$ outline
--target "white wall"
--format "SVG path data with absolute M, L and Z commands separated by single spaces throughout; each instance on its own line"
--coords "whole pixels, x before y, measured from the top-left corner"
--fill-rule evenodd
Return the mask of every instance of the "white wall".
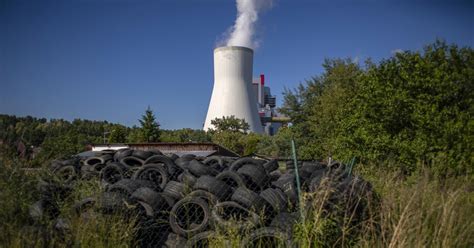
M 249 124 L 251 132 L 262 133 L 263 131 L 258 113 L 256 97 L 255 93 L 252 88 L 253 62 L 253 50 L 245 47 L 238 47 L 233 46 L 229 47 L 222 47 L 214 49 L 214 85 L 209 107 L 204 126 L 204 130 L 212 129 L 211 120 L 218 118 L 227 117 L 233 115 L 237 118 L 244 119 Z

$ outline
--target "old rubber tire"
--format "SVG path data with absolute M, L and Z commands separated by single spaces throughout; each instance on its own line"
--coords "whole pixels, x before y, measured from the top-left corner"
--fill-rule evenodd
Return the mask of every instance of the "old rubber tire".
M 133 150 L 132 156 L 136 157 L 142 160 L 145 160 L 154 155 L 154 153 L 150 151 L 140 150 Z
M 75 166 L 71 165 L 67 165 L 63 166 L 54 171 L 54 174 L 62 181 L 67 184 L 71 183 L 72 182 L 77 178 L 78 174 Z
M 230 198 L 230 197 L 232 193 L 232 188 L 230 187 L 225 183 L 213 177 L 205 175 L 198 178 L 196 182 L 193 187 L 194 191 L 199 189 L 207 191 L 213 194 L 220 200 L 224 200 Z
M 189 172 L 189 171 L 186 170 L 177 177 L 178 181 L 181 182 L 189 187 L 192 187 L 195 183 L 197 179 L 197 177 L 196 177 Z
M 254 165 L 262 165 L 267 161 L 262 160 L 258 160 L 253 158 L 247 157 L 243 157 L 236 160 L 231 164 L 229 169 L 232 171 L 236 171 L 242 167 L 242 166 L 247 164 Z
M 279 189 L 268 188 L 266 189 L 260 193 L 260 197 L 262 197 L 272 208 L 274 212 L 278 213 L 284 211 L 286 211 L 287 207 L 287 201 L 285 198 L 285 194 Z
M 132 179 L 138 179 L 151 181 L 161 189 L 163 189 L 166 185 L 168 181 L 168 174 L 166 170 L 162 165 L 158 164 L 146 164 L 135 172 L 132 177 Z
M 213 194 L 207 191 L 203 190 L 194 190 L 187 195 L 187 197 L 198 197 L 203 199 L 207 202 L 210 207 L 214 206 L 218 201 L 217 197 Z
M 282 174 L 279 170 L 276 170 L 269 173 L 269 178 L 270 182 L 273 182 L 279 179 Z
M 290 200 L 288 201 L 292 204 L 290 205 L 295 207 L 298 202 L 298 195 L 296 181 L 296 175 L 289 173 L 291 174 L 285 174 L 276 181 L 271 184 L 276 188 L 280 189 L 285 195 L 285 199 Z
M 259 195 L 253 191 L 243 187 L 238 187 L 234 192 L 231 198 L 231 200 L 240 204 L 245 207 L 254 211 L 258 213 L 264 208 L 265 202 Z
M 178 167 L 170 157 L 163 155 L 155 155 L 150 157 L 143 163 L 146 164 L 162 164 L 166 167 L 169 177 L 171 180 L 175 180 L 179 174 L 183 172 L 183 168 Z
M 144 202 L 148 204 L 152 207 L 154 211 L 159 211 L 163 209 L 165 204 L 167 204 L 165 199 L 163 199 L 159 193 L 149 188 L 145 187 L 142 187 L 138 189 L 129 197 L 132 202 L 136 202 L 140 201 Z
M 188 169 L 188 164 L 189 166 L 190 161 L 194 160 L 194 157 L 190 157 L 186 156 L 187 157 L 182 156 L 184 157 L 177 158 L 174 162 L 176 165 L 183 169 Z
M 93 166 L 97 164 L 105 164 L 106 162 L 103 157 L 98 156 L 95 156 L 87 158 L 84 162 L 85 165 Z
M 235 202 L 231 201 L 217 203 L 212 209 L 212 217 L 213 223 L 224 230 L 237 227 L 240 230 L 246 230 L 254 228 L 260 224 L 260 216 L 257 214 Z
M 179 155 L 178 155 L 174 153 L 170 153 L 172 154 L 168 154 L 168 157 L 172 159 L 173 161 L 177 159 L 178 157 L 179 159 Z
M 263 166 L 268 173 L 269 173 L 278 169 L 279 167 L 278 160 L 274 159 L 273 159 L 269 161 L 264 164 L 263 165 Z
M 159 192 L 161 193 L 157 193 L 165 200 L 166 204 L 164 211 L 165 210 L 171 210 L 171 209 L 177 201 L 177 200 L 172 197 L 168 195 L 163 193 L 164 192 Z
M 143 160 L 132 156 L 127 156 L 129 157 L 123 157 L 120 161 L 120 163 L 125 165 L 129 167 L 138 167 L 143 165 L 144 163 L 144 161 Z
M 128 148 L 124 148 L 116 151 L 113 157 L 114 159 L 114 161 L 119 162 L 122 158 L 127 157 L 132 155 L 133 152 L 134 151 Z
M 241 175 L 233 171 L 223 171 L 216 176 L 216 179 L 222 181 L 232 188 L 245 187 L 246 187 L 246 183 L 242 177 L 241 176 Z
M 215 169 L 196 160 L 193 160 L 189 162 L 188 167 L 189 172 L 190 172 L 197 177 L 203 176 L 206 175 L 216 176 L 218 173 L 219 172 Z
M 175 181 L 169 181 L 166 185 L 164 189 L 163 188 L 163 193 L 171 197 L 176 200 L 178 200 L 184 197 L 186 189 L 186 185 L 185 185 L 182 183 Z
M 204 160 L 201 162 L 204 164 L 219 171 L 223 170 L 225 166 L 225 163 L 221 156 L 211 156 L 209 157 L 208 157 Z
M 126 197 L 128 197 L 133 194 L 133 192 L 139 188 L 144 187 L 148 187 L 152 189 L 156 187 L 152 182 L 144 180 L 140 180 L 122 179 L 109 187 L 107 190 L 109 192 L 114 192 L 119 193 L 125 196 Z
M 262 165 L 246 164 L 240 168 L 236 171 L 241 175 L 242 175 L 248 179 L 249 179 L 251 184 L 255 186 L 250 188 L 256 191 L 259 190 L 266 188 L 269 182 L 269 178 L 267 173 Z
M 296 177 L 294 173 L 292 172 L 287 172 L 283 174 L 277 179 L 278 180 L 272 182 L 271 185 L 274 187 L 280 188 L 283 187 L 284 184 L 289 183 L 295 183 L 296 181 Z
M 179 201 L 175 204 L 170 212 L 169 218 L 169 222 L 172 229 L 176 234 L 186 237 L 190 237 L 205 230 L 209 224 L 210 214 L 210 210 L 207 203 L 202 199 L 198 197 L 186 197 Z
M 103 168 L 100 173 L 100 177 L 102 181 L 111 184 L 113 184 L 123 179 L 124 179 L 124 174 L 127 169 L 128 168 L 124 165 L 120 163 L 114 162 L 115 163 L 110 163 Z

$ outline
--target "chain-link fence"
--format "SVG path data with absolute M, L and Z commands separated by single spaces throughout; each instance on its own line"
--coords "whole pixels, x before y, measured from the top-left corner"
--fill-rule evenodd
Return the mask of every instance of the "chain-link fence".
M 116 151 L 104 151 L 88 158 L 53 162 L 51 169 L 66 185 L 71 185 L 78 180 L 100 180 L 104 190 L 98 194 L 84 199 L 75 203 L 74 208 L 78 215 L 90 214 L 90 210 L 103 215 L 120 215 L 136 222 L 132 246 L 147 247 L 206 247 L 214 243 L 218 246 L 247 247 L 294 247 L 296 243 L 293 231 L 294 226 L 310 216 L 311 210 L 317 200 L 327 198 L 321 207 L 329 211 L 339 202 L 344 201 L 346 212 L 362 215 L 364 210 L 360 201 L 350 204 L 347 200 L 353 194 L 359 194 L 371 189 L 363 181 L 350 175 L 343 164 L 335 162 L 330 165 L 320 162 L 292 162 L 280 163 L 276 160 L 246 157 L 239 158 L 218 156 L 198 157 L 190 154 L 179 157 L 175 155 L 165 155 L 157 151 L 148 151 L 124 149 Z M 33 217 L 37 219 L 54 212 L 57 218 L 59 209 L 42 198 L 34 206 Z M 41 191 L 58 193 L 69 186 L 52 187 L 49 183 Z M 331 188 L 331 194 L 317 195 L 325 185 Z M 299 188 L 305 197 L 299 194 Z

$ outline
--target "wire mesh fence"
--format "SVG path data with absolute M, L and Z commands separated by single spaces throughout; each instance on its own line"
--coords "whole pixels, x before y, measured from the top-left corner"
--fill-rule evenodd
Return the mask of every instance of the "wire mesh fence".
M 74 208 L 77 215 L 86 216 L 92 212 L 104 215 L 117 215 L 134 222 L 133 246 L 144 247 L 221 247 L 225 245 L 235 247 L 293 247 L 296 243 L 293 233 L 294 225 L 302 222 L 302 217 L 308 216 L 316 198 L 324 198 L 310 193 L 320 192 L 323 187 L 330 186 L 331 193 L 321 207 L 330 210 L 339 202 L 344 201 L 346 212 L 363 212 L 360 202 L 349 204 L 347 200 L 357 190 L 357 195 L 370 189 L 365 182 L 350 175 L 343 164 L 338 162 L 328 165 L 318 161 L 304 162 L 289 159 L 284 165 L 275 160 L 247 157 L 225 157 L 221 156 L 199 157 L 190 154 L 181 156 L 162 154 L 158 151 L 147 151 L 123 149 L 116 151 L 104 151 L 86 159 L 76 159 L 53 162 L 51 169 L 65 184 L 57 187 L 44 187 L 43 192 L 60 192 L 60 188 L 67 188 L 79 180 L 99 180 L 104 190 L 99 193 L 76 202 Z M 41 200 L 41 204 L 37 205 L 36 220 L 56 212 L 52 218 L 58 218 L 58 208 Z M 310 197 L 300 195 L 298 188 Z

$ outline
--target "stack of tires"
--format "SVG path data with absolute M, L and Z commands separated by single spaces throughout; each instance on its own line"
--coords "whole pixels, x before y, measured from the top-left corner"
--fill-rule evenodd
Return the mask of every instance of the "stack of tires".
M 165 155 L 158 151 L 146 151 L 123 149 L 116 151 L 105 151 L 85 159 L 76 159 L 53 163 L 52 170 L 64 183 L 61 189 L 45 187 L 44 192 L 69 192 L 73 189 L 75 180 L 100 180 L 106 188 L 101 194 L 89 197 L 75 204 L 77 214 L 86 216 L 91 210 L 103 214 L 120 214 L 126 218 L 133 217 L 136 222 L 136 231 L 133 245 L 144 247 L 207 247 L 220 231 L 232 230 L 246 234 L 242 242 L 242 247 L 272 247 L 276 246 L 293 247 L 292 230 L 300 215 L 299 209 L 301 202 L 298 196 L 295 165 L 288 161 L 286 170 L 282 173 L 276 160 L 268 160 L 246 157 L 238 158 L 218 156 L 198 157 L 190 154 L 179 157 L 175 155 Z M 297 163 L 301 190 L 305 192 L 316 192 L 329 181 L 337 187 L 338 199 L 346 197 L 355 180 L 362 182 L 346 173 L 344 165 L 335 163 L 328 166 L 318 162 Z M 32 213 L 37 209 L 54 209 L 51 213 L 42 211 L 54 219 L 59 215 L 59 210 L 42 199 L 32 206 Z M 329 204 L 326 208 L 334 207 Z

